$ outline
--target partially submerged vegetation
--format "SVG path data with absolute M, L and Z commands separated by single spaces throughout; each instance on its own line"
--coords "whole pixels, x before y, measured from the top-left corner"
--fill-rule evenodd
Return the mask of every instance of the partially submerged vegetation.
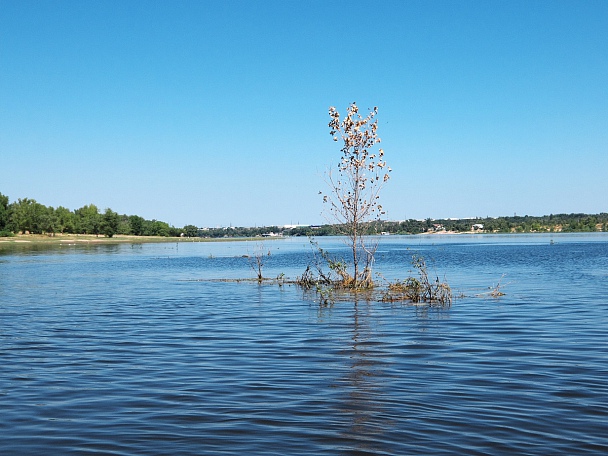
M 443 306 L 447 306 L 451 305 L 453 298 L 452 290 L 446 281 L 441 281 L 437 275 L 434 280 L 429 279 L 428 271 L 425 259 L 421 256 L 415 254 L 412 259 L 412 265 L 418 272 L 418 277 L 409 276 L 405 280 L 390 282 L 382 299 L 389 302 L 406 300 L 415 303 L 422 303 L 437 304 Z
M 250 267 L 255 272 L 256 276 L 256 280 L 260 283 L 266 279 L 263 276 L 263 266 L 264 268 L 266 258 L 270 256 L 271 254 L 270 250 L 266 253 L 264 246 L 262 243 L 257 244 L 253 253 L 243 256 L 248 259 Z
M 342 297 L 352 297 L 354 293 L 369 300 L 388 302 L 406 301 L 416 304 L 423 304 L 443 306 L 450 306 L 453 300 L 452 290 L 446 281 L 440 281 L 438 275 L 434 281 L 429 279 L 428 267 L 424 258 L 418 255 L 412 255 L 412 266 L 417 274 L 410 270 L 410 275 L 403 280 L 383 281 L 366 280 L 357 286 L 353 283 L 353 278 L 347 271 L 347 263 L 340 259 L 333 258 L 313 240 L 313 259 L 301 276 L 297 277 L 294 283 L 307 291 L 315 292 L 318 296 L 321 303 L 329 304 Z
M 330 169 L 325 176 L 330 191 L 323 195 L 323 200 L 329 207 L 329 216 L 347 240 L 350 253 L 350 262 L 335 258 L 313 241 L 313 260 L 295 283 L 304 289 L 315 291 L 323 304 L 332 302 L 338 294 L 364 294 L 369 298 L 377 297 L 380 292 L 382 301 L 406 301 L 449 306 L 452 302 L 452 292 L 447 282 L 430 281 L 425 259 L 415 255 L 412 265 L 418 272 L 418 277 L 410 276 L 401 281 L 397 280 L 383 287 L 374 279 L 372 271 L 378 241 L 367 237 L 369 227 L 380 223 L 380 218 L 385 213 L 380 202 L 380 191 L 389 180 L 391 169 L 386 162 L 383 149 L 372 150 L 381 141 L 377 133 L 378 124 L 375 118 L 378 111 L 375 106 L 364 118 L 354 102 L 348 108 L 346 116 L 342 120 L 336 108 L 330 106 L 329 113 L 331 119 L 329 123 L 330 133 L 334 141 L 342 140 L 341 157 L 335 175 Z
M 334 174 L 330 169 L 325 176 L 330 191 L 323 195 L 323 202 L 328 205 L 328 217 L 337 223 L 332 224 L 346 240 L 349 253 L 349 260 L 334 256 L 324 249 L 311 236 L 312 259 L 302 275 L 293 280 L 288 280 L 282 273 L 275 279 L 264 278 L 263 269 L 269 255 L 262 244 L 257 245 L 254 252 L 245 256 L 259 283 L 295 284 L 305 291 L 314 293 L 321 304 L 330 304 L 341 298 L 373 300 L 388 302 L 403 301 L 419 304 L 450 306 L 453 298 L 450 286 L 444 281 L 430 279 L 425 259 L 420 256 L 413 256 L 412 267 L 418 273 L 392 282 L 374 280 L 373 269 L 378 241 L 368 236 L 369 227 L 379 222 L 384 211 L 380 203 L 380 191 L 389 180 L 391 169 L 387 165 L 383 150 L 373 151 L 373 147 L 381 141 L 377 134 L 376 107 L 365 117 L 361 116 L 356 104 L 352 103 L 348 108 L 347 114 L 342 120 L 336 108 L 329 107 L 330 123 L 330 133 L 334 141 L 342 140 L 341 157 Z

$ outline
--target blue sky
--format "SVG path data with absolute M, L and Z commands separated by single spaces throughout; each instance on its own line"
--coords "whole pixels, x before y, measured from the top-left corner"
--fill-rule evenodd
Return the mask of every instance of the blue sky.
M 327 189 L 322 174 L 339 160 L 339 147 L 329 136 L 327 108 L 333 104 L 343 113 L 353 100 L 362 108 L 378 106 L 379 133 L 393 177 L 381 194 L 389 219 L 489 216 L 608 211 L 608 7 L 606 1 L 254 1 L 0 1 L 0 191 L 13 201 L 26 196 L 46 205 L 78 208 L 90 203 L 119 212 L 167 222 L 175 226 L 245 226 L 325 222 L 319 191 Z

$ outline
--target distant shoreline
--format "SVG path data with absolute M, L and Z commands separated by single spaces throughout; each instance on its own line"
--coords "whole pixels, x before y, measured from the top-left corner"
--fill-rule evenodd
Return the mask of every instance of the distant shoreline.
M 54 236 L 33 234 L 20 234 L 10 237 L 0 237 L 0 248 L 9 245 L 20 245 L 20 246 L 52 244 L 59 245 L 82 245 L 105 244 L 124 244 L 157 243 L 192 242 L 225 242 L 242 240 L 246 238 L 227 238 L 173 237 L 151 236 L 119 235 L 115 235 L 111 238 L 100 235 L 55 234 Z
M 265 237 L 224 237 L 220 238 L 188 237 L 137 236 L 133 235 L 116 235 L 110 238 L 102 235 L 68 234 L 43 235 L 35 234 L 19 234 L 9 237 L 0 237 L 0 248 L 12 246 L 61 245 L 97 245 L 158 243 L 211 242 L 232 242 L 248 240 L 261 242 L 267 240 L 286 239 L 291 236 L 269 238 Z M 489 236 L 498 235 L 511 235 L 532 234 L 561 236 L 574 233 L 555 232 L 517 233 L 519 232 L 503 233 L 489 232 L 480 230 L 463 232 L 455 231 L 448 231 L 406 234 L 402 236 L 436 236 L 485 235 Z M 401 236 L 391 232 L 390 236 Z M 333 237 L 333 235 L 321 236 L 324 237 Z

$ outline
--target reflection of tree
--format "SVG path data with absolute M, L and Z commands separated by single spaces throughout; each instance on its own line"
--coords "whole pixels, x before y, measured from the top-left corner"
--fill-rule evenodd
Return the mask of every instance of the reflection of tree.
M 442 307 L 432 306 L 422 305 L 424 306 L 414 306 L 416 318 L 420 322 L 430 321 L 431 319 L 430 315 L 432 315 L 432 320 L 438 320 L 449 319 L 450 315 L 446 308 Z M 424 325 L 420 325 L 420 332 L 425 332 L 428 327 Z
M 383 396 L 382 385 L 383 370 L 382 365 L 386 363 L 386 352 L 378 349 L 378 343 L 374 335 L 374 331 L 370 326 L 369 312 L 371 308 L 370 303 L 359 303 L 355 300 L 354 305 L 351 332 L 351 346 L 342 353 L 349 358 L 349 369 L 345 377 L 340 383 L 344 384 L 348 393 L 339 411 L 349 420 L 349 426 L 342 434 L 345 439 L 357 442 L 351 448 L 353 454 L 361 454 L 367 452 L 374 454 L 381 452 L 381 439 L 377 437 L 391 428 L 391 423 L 382 409 Z

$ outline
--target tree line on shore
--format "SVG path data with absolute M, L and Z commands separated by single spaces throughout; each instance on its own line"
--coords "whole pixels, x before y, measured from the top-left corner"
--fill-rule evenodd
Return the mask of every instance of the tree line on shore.
M 569 214 L 553 214 L 541 216 L 511 216 L 462 219 L 443 219 L 409 220 L 397 222 L 383 221 L 377 221 L 370 224 L 368 232 L 384 232 L 392 234 L 408 234 L 454 232 L 458 233 L 476 231 L 486 233 L 532 233 L 555 232 L 585 232 L 608 231 L 608 213 L 591 214 L 577 213 Z
M 0 236 L 7 236 L 18 233 L 47 234 L 52 235 L 57 233 L 103 235 L 111 238 L 114 234 L 145 236 L 222 238 L 227 237 L 255 237 L 269 233 L 282 234 L 288 236 L 328 236 L 341 234 L 343 230 L 337 225 L 305 226 L 283 229 L 277 226 L 259 227 L 236 227 L 199 229 L 195 224 L 177 228 L 159 220 L 147 220 L 137 215 L 120 215 L 108 208 L 101 212 L 93 203 L 72 211 L 62 206 L 55 208 L 41 204 L 30 198 L 25 198 L 9 203 L 9 198 L 0 193 Z M 471 232 L 474 224 L 478 231 L 486 233 L 580 232 L 608 231 L 608 213 L 592 214 L 574 213 L 572 214 L 554 214 L 542 216 L 519 216 L 491 218 L 459 219 L 437 219 L 394 221 L 375 220 L 364 225 L 365 234 L 410 234 L 452 232 Z
M 53 235 L 58 233 L 65 234 L 80 234 L 101 235 L 112 237 L 116 234 L 147 236 L 180 236 L 184 229 L 174 227 L 164 222 L 156 220 L 147 220 L 140 216 L 134 215 L 120 215 L 109 208 L 102 212 L 93 203 L 72 211 L 62 206 L 56 208 L 38 203 L 35 199 L 25 198 L 9 203 L 9 198 L 0 193 L 0 236 L 8 236 L 18 233 L 45 234 Z
M 542 216 L 511 216 L 493 218 L 449 219 L 435 219 L 395 221 L 376 220 L 361 224 L 362 234 L 367 235 L 391 234 L 410 235 L 414 234 L 451 232 L 460 233 L 474 232 L 485 233 L 535 233 L 558 232 L 591 232 L 608 231 L 608 213 L 592 214 L 572 213 L 570 214 L 554 214 Z M 329 236 L 340 235 L 345 232 L 339 224 L 327 224 L 316 226 L 301 226 L 284 229 L 276 226 L 251 228 L 239 227 L 217 228 L 198 230 L 198 236 L 211 238 L 232 237 L 253 237 L 272 232 L 288 236 Z

